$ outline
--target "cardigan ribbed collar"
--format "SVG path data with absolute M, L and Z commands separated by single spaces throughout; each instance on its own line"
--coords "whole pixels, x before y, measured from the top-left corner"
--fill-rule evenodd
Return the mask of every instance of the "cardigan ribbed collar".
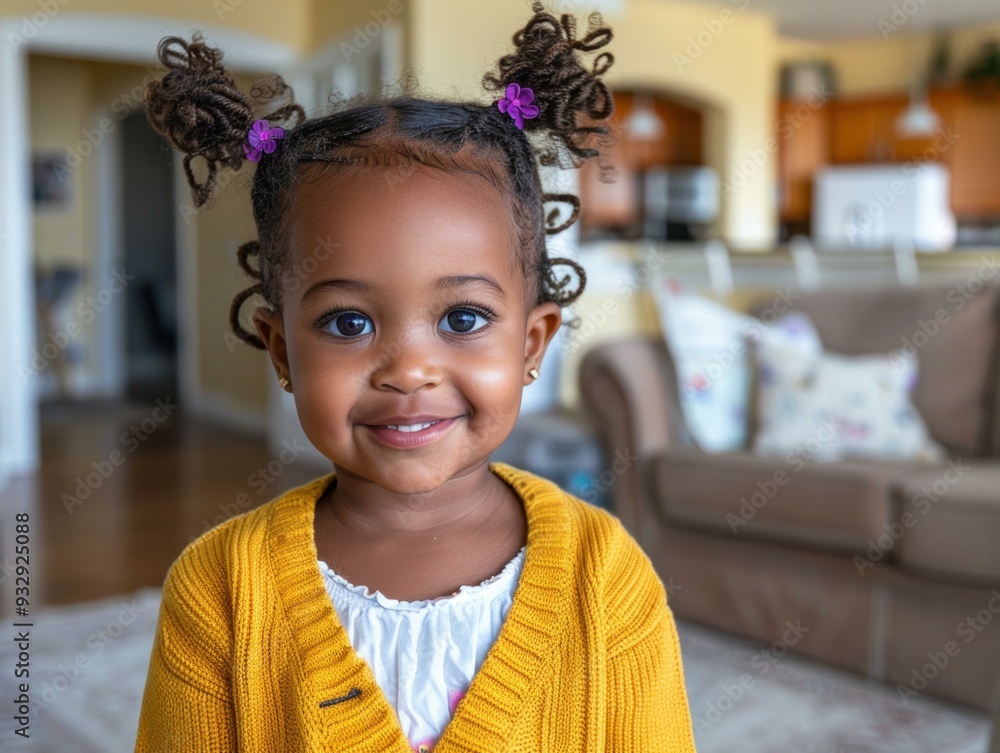
M 530 691 L 545 679 L 542 671 L 555 651 L 562 622 L 569 613 L 570 557 L 572 531 L 566 493 L 553 483 L 504 463 L 490 462 L 489 469 L 512 488 L 525 506 L 527 529 L 525 560 L 514 597 L 498 636 L 434 749 L 435 753 L 501 750 L 522 709 L 532 702 Z M 272 507 L 269 535 L 269 567 L 293 637 L 303 677 L 301 701 L 309 729 L 328 730 L 339 751 L 393 751 L 412 753 L 394 711 L 366 661 L 356 653 L 326 591 L 319 568 L 313 528 L 316 502 L 336 477 L 333 472 L 283 494 Z M 349 696 L 355 687 L 361 690 L 360 696 L 321 707 L 320 703 Z

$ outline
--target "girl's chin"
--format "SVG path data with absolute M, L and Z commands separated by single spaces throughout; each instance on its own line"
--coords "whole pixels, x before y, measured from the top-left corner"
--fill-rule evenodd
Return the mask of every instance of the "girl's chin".
M 355 466 L 350 469 L 350 475 L 360 477 L 388 492 L 396 494 L 417 497 L 433 493 L 452 480 L 467 475 L 469 469 L 481 464 L 453 455 L 442 458 L 425 456 L 419 458 L 415 456 L 411 459 L 401 458 L 393 460 L 390 473 L 387 462 L 381 458 L 369 458 L 359 466 Z

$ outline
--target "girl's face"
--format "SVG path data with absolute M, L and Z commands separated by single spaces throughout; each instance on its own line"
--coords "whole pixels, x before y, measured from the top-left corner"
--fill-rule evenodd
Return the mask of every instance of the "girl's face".
M 282 316 L 261 307 L 253 314 L 258 333 L 266 345 L 279 376 L 290 379 L 300 421 L 310 441 L 343 473 L 369 480 L 386 490 L 407 494 L 427 492 L 485 465 L 490 453 L 508 436 L 517 418 L 522 392 L 562 319 L 558 304 L 533 305 L 532 293 L 514 253 L 516 235 L 501 195 L 485 179 L 473 174 L 454 174 L 417 165 L 402 178 L 398 168 L 371 168 L 360 176 L 314 175 L 293 202 L 289 228 L 290 264 L 284 283 Z

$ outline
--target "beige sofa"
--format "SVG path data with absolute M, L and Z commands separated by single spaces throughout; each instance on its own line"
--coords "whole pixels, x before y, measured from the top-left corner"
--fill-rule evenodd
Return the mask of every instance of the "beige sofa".
M 785 458 L 758 457 L 749 452 L 709 454 L 694 448 L 682 420 L 671 356 L 662 339 L 640 338 L 597 346 L 582 360 L 580 378 L 582 402 L 601 438 L 607 457 L 639 458 L 613 467 L 612 508 L 646 550 L 667 586 L 675 614 L 829 662 L 890 683 L 906 699 L 924 692 L 985 708 L 1000 706 L 1000 288 L 974 279 L 956 286 L 863 290 L 825 290 L 802 293 L 793 307 L 812 318 L 828 350 L 844 353 L 888 352 L 909 342 L 917 351 L 921 378 L 913 398 L 934 437 L 949 449 L 951 460 L 937 467 L 860 461 L 788 465 Z

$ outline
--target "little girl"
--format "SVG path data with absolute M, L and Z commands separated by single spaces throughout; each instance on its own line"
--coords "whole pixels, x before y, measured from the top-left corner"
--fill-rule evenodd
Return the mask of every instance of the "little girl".
M 303 430 L 334 470 L 204 534 L 181 554 L 167 576 L 139 725 L 138 752 L 299 751 L 645 753 L 694 752 L 678 639 L 663 584 L 619 519 L 570 495 L 543 478 L 488 459 L 515 426 L 523 387 L 535 379 L 547 345 L 562 323 L 561 308 L 578 298 L 586 279 L 572 260 L 548 257 L 544 237 L 575 222 L 580 204 L 572 195 L 542 193 L 537 164 L 575 166 L 599 153 L 586 140 L 607 131 L 613 100 L 600 77 L 613 62 L 607 51 L 585 65 L 583 55 L 607 45 L 612 33 L 595 13 L 581 37 L 571 16 L 553 17 L 535 2 L 532 17 L 483 83 L 496 96 L 487 104 L 380 95 L 309 120 L 279 77 L 268 78 L 245 97 L 221 63 L 222 53 L 200 40 L 163 39 L 157 52 L 169 72 L 145 91 L 149 122 L 180 151 L 197 206 L 213 197 L 219 168 L 256 163 L 251 193 L 257 238 L 238 249 L 239 264 L 256 282 L 233 301 L 230 321 L 238 337 L 268 353 L 280 382 L 293 396 Z M 254 293 L 267 303 L 253 312 L 254 333 L 242 328 L 239 308 Z M 569 205 L 574 211 L 560 227 L 546 203 Z M 207 162 L 207 178 L 198 183 L 190 164 L 199 155 Z

